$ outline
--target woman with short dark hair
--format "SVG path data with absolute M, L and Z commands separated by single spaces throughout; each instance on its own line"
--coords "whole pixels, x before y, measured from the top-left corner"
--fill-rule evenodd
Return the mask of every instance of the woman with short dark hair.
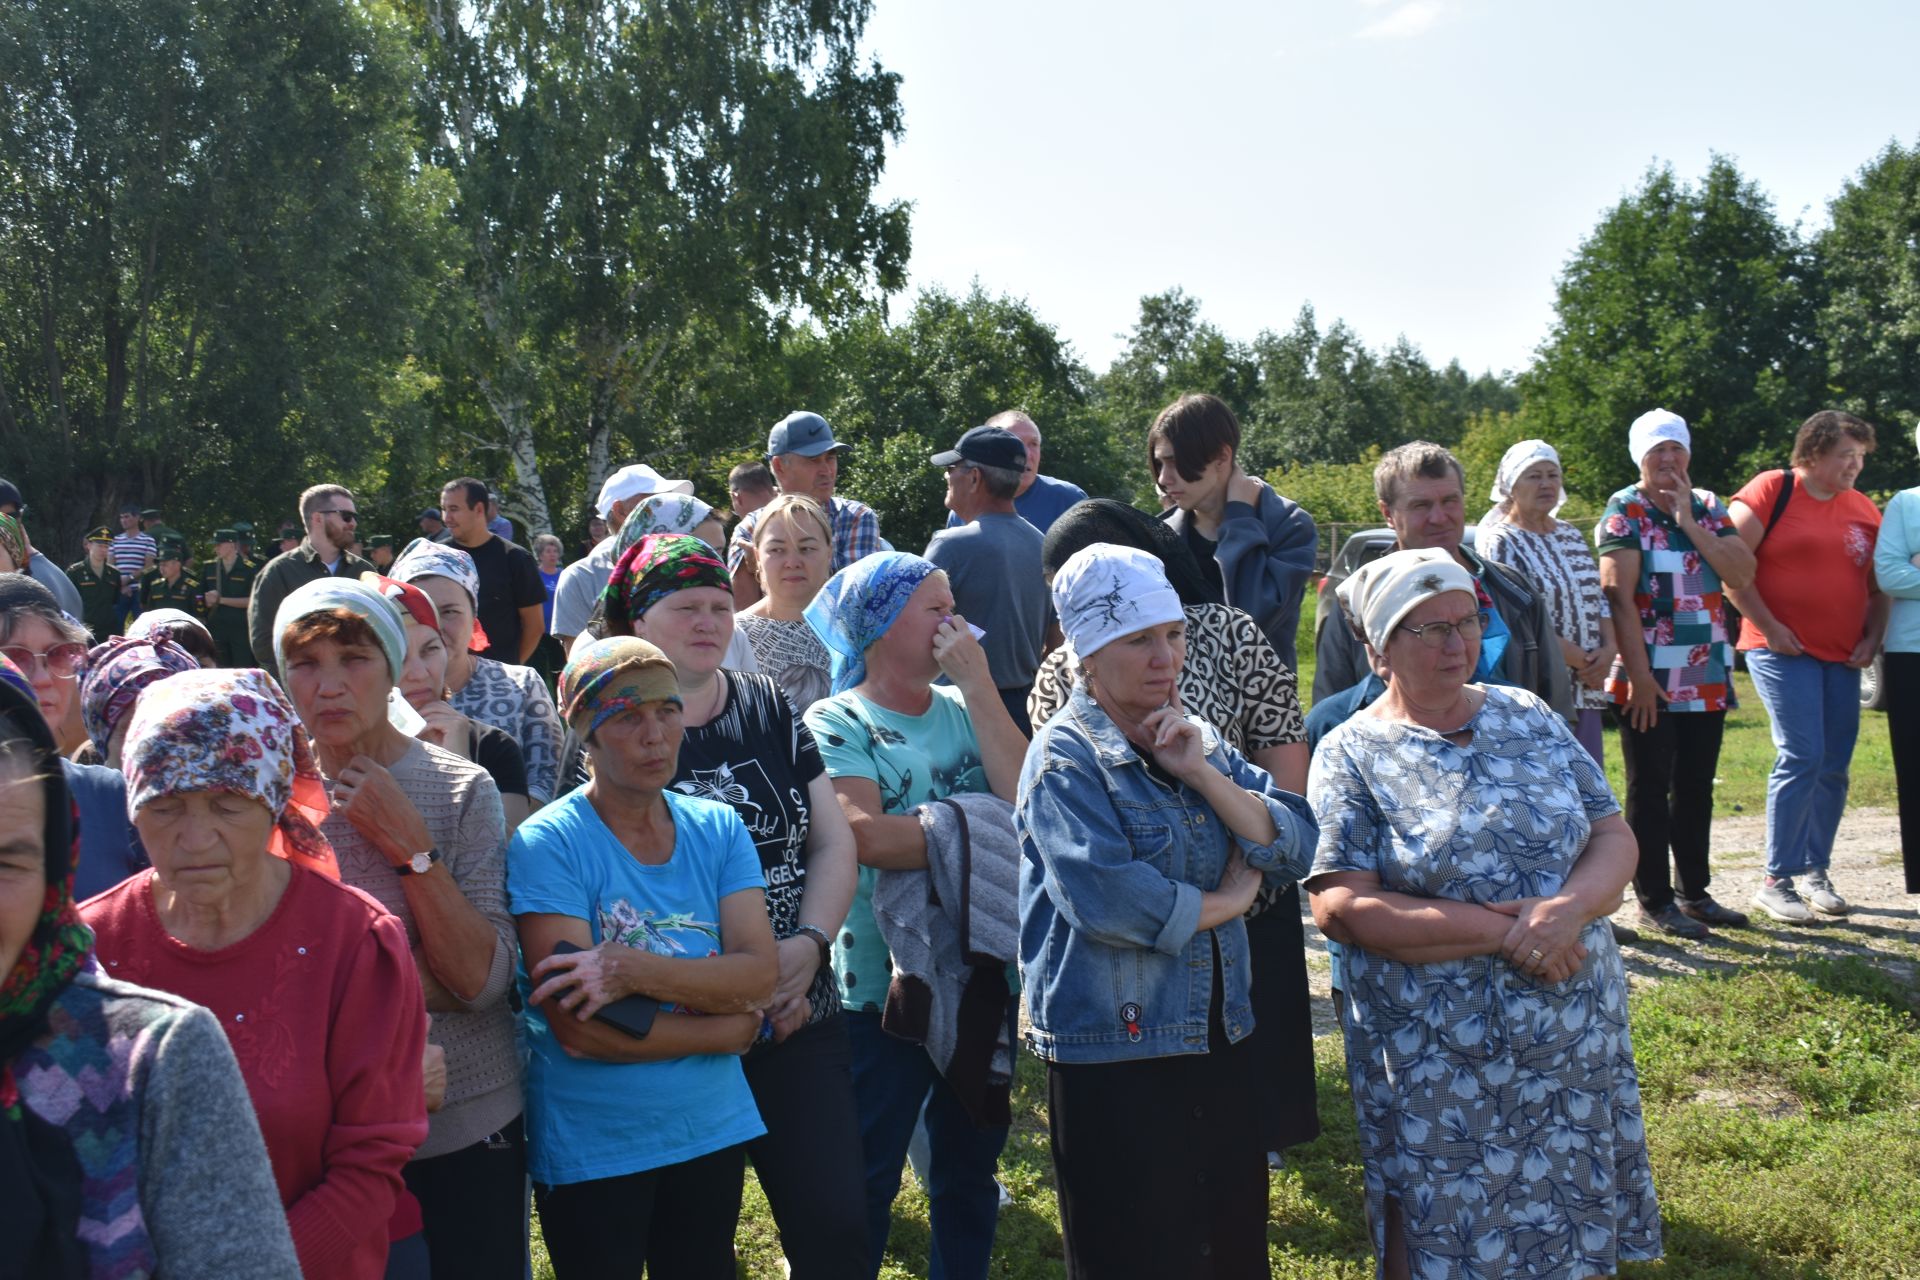
M 1849 786 L 1848 772 L 1858 732 L 1860 671 L 1876 660 L 1888 622 L 1890 602 L 1874 580 L 1873 555 L 1881 524 L 1879 509 L 1855 487 L 1867 456 L 1877 447 L 1872 425 L 1850 414 L 1829 410 L 1810 415 L 1797 432 L 1790 468 L 1763 471 L 1733 496 L 1728 508 L 1742 540 L 1756 555 L 1753 582 L 1727 594 L 1743 615 L 1737 644 L 1769 719 L 1776 757 L 1767 786 L 1766 869 L 1754 903 L 1775 919 L 1794 924 L 1845 916 L 1851 908 L 1830 882 L 1829 865 Z

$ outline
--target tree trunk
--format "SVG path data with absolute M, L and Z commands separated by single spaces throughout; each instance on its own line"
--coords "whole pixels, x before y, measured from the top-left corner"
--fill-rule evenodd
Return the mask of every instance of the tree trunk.
M 526 395 L 506 392 L 484 376 L 478 383 L 505 434 L 505 444 L 514 468 L 516 505 L 520 510 L 531 534 L 552 533 L 552 522 L 538 464 L 535 436 Z

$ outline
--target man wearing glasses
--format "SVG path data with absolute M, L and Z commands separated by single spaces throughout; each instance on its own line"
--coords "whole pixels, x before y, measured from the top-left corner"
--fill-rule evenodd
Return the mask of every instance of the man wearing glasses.
M 309 488 L 300 496 L 299 509 L 306 535 L 296 546 L 269 561 L 257 576 L 247 614 L 250 644 L 257 665 L 278 677 L 273 651 L 273 621 L 281 603 L 294 589 L 325 576 L 341 576 L 357 580 L 360 574 L 375 571 L 373 564 L 347 550 L 355 539 L 358 514 L 353 495 L 340 485 L 324 484 Z

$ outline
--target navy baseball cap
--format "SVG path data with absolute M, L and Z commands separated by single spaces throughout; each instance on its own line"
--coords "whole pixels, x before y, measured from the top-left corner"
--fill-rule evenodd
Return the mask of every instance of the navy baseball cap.
M 980 426 L 963 433 L 953 449 L 931 456 L 930 463 L 938 467 L 952 466 L 961 462 L 1023 472 L 1026 465 L 1026 449 L 1024 443 L 1004 428 Z
M 768 457 L 790 454 L 815 457 L 833 450 L 848 450 L 851 446 L 836 441 L 830 426 L 824 418 L 815 413 L 800 411 L 788 415 L 772 428 L 768 442 Z

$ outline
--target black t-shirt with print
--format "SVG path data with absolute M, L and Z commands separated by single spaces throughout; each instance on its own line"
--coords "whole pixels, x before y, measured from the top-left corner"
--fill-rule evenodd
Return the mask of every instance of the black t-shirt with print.
M 476 615 L 490 642 L 484 654 L 504 663 L 519 664 L 522 630 L 519 609 L 543 604 L 547 595 L 536 562 L 528 551 L 495 535 L 477 547 L 462 547 L 474 562 L 480 586 Z
M 812 734 L 770 677 L 722 669 L 719 675 L 727 684 L 726 704 L 709 724 L 684 731 L 673 788 L 680 793 L 729 804 L 738 813 L 753 840 L 767 880 L 766 901 L 775 939 L 794 937 L 805 887 L 810 783 L 826 771 Z M 809 991 L 810 1024 L 839 1011 L 840 1004 L 829 966 L 823 966 Z

